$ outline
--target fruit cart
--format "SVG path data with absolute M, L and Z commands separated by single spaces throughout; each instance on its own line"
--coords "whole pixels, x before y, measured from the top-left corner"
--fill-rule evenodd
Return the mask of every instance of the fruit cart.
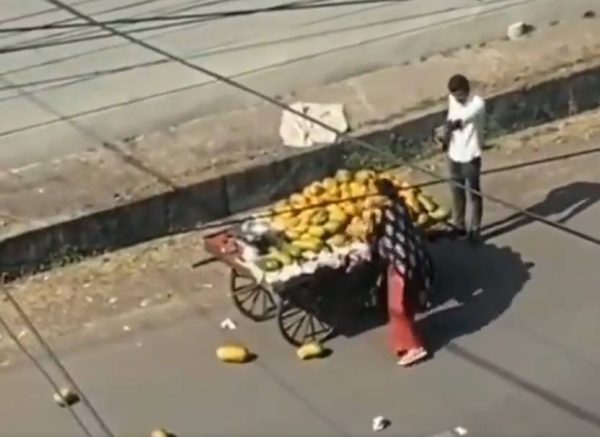
M 377 305 L 379 278 L 379 271 L 375 263 L 360 263 L 347 273 L 345 265 L 335 268 L 320 268 L 310 275 L 301 275 L 285 282 L 269 283 L 257 280 L 254 274 L 240 259 L 240 251 L 232 231 L 226 230 L 208 236 L 204 239 L 206 251 L 229 267 L 230 295 L 235 306 L 244 316 L 258 322 L 276 318 L 278 327 L 284 339 L 295 347 L 310 342 L 324 342 L 345 328 L 345 324 L 351 322 L 356 311 Z
M 366 242 L 375 226 L 381 218 L 382 208 L 389 200 L 378 194 L 376 180 L 384 178 L 392 182 L 405 202 L 416 225 L 428 232 L 446 220 L 448 211 L 438 205 L 433 198 L 395 175 L 364 170 L 355 173 L 341 169 L 335 175 L 313 183 L 275 204 L 261 220 L 249 219 L 240 225 L 207 237 L 204 244 L 209 253 L 229 266 L 231 296 L 234 304 L 243 315 L 255 321 L 264 321 L 275 317 L 283 337 L 292 344 L 299 345 L 309 341 L 324 341 L 341 328 L 344 321 L 352 321 L 351 312 L 367 304 L 376 304 L 379 273 L 377 263 L 370 262 L 371 251 Z M 353 268 L 347 272 L 349 258 L 364 262 L 352 263 Z

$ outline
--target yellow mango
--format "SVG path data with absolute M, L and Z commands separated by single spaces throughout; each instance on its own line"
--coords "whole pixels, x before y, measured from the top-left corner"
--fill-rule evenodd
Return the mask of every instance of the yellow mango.
M 316 342 L 312 342 L 303 345 L 297 349 L 297 355 L 299 359 L 303 360 L 307 360 L 311 359 L 320 358 L 324 356 L 326 352 L 322 345 Z
M 363 184 L 356 182 L 351 182 L 349 186 L 351 197 L 355 198 L 359 198 L 365 196 L 367 193 L 367 186 Z
M 365 182 L 369 180 L 370 179 L 374 179 L 376 175 L 375 171 L 369 170 L 360 170 L 354 175 L 354 179 L 359 182 Z
M 337 180 L 333 178 L 325 178 L 321 183 L 321 184 L 326 191 L 329 191 L 337 188 L 338 184 Z
M 226 345 L 218 348 L 216 352 L 217 358 L 223 362 L 232 363 L 243 363 L 247 362 L 251 358 L 251 354 L 245 347 L 236 345 Z
M 311 217 L 310 222 L 311 224 L 316 225 L 321 225 L 327 222 L 329 217 L 329 213 L 326 210 L 322 209 L 320 210 L 319 210 Z
M 311 236 L 317 238 L 322 238 L 326 233 L 326 231 L 324 227 L 320 226 L 312 226 L 308 228 L 307 233 Z
M 331 220 L 329 221 L 323 225 L 323 227 L 327 233 L 331 235 L 336 233 L 343 227 L 344 223 L 345 222 L 335 220 Z
M 419 202 L 428 213 L 430 213 L 436 210 L 438 206 L 433 199 L 429 196 L 424 194 L 421 194 L 417 196 Z
M 353 176 L 352 174 L 349 170 L 341 169 L 340 170 L 336 172 L 335 177 L 336 180 L 341 183 L 348 183 L 353 180 Z
M 433 220 L 438 221 L 443 221 L 447 219 L 450 215 L 450 211 L 440 206 L 434 211 L 430 213 L 430 216 Z

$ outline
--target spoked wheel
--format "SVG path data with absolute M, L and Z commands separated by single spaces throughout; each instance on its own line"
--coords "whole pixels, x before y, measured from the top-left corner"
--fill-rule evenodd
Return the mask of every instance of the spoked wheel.
M 280 303 L 278 314 L 278 325 L 283 337 L 286 341 L 295 346 L 299 346 L 311 342 L 316 342 L 323 343 L 331 338 L 335 335 L 335 329 L 331 322 L 326 321 L 324 303 L 321 298 L 317 293 L 313 293 L 309 288 L 302 287 L 297 289 L 283 297 Z
M 255 282 L 254 279 L 239 275 L 233 268 L 230 273 L 230 287 L 232 299 L 234 304 L 243 315 L 257 322 L 271 319 L 276 313 L 277 305 L 271 292 Z

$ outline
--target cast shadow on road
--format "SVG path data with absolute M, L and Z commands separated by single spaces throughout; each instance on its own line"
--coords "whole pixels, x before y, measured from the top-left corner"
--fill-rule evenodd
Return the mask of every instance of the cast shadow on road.
M 530 278 L 530 270 L 533 265 L 522 260 L 521 256 L 509 247 L 501 247 L 488 243 L 476 246 L 460 241 L 445 240 L 435 243 L 431 248 L 437 270 L 436 291 L 434 306 L 429 312 L 421 316 L 419 326 L 433 352 L 443 347 L 455 338 L 478 331 L 502 315 L 510 306 L 513 300 Z M 349 322 L 341 334 L 347 337 L 356 336 L 387 323 L 386 311 L 371 311 L 364 312 L 358 317 L 351 317 Z M 385 285 L 378 299 L 385 299 Z
M 445 346 L 455 339 L 479 331 L 497 319 L 509 309 L 515 298 L 530 278 L 530 271 L 534 264 L 523 260 L 522 256 L 509 247 L 502 247 L 489 243 L 474 246 L 462 241 L 449 241 L 436 244 L 432 250 L 438 271 L 435 307 L 422 317 L 418 323 L 433 353 Z
M 543 201 L 525 210 L 548 219 L 551 219 L 560 224 L 564 224 L 574 217 L 592 206 L 600 200 L 600 184 L 592 182 L 582 181 L 578 181 L 550 191 Z M 534 220 L 521 214 L 515 213 L 503 219 L 484 226 L 483 231 L 483 239 L 488 240 L 500 235 L 508 233 L 525 226 L 531 224 Z

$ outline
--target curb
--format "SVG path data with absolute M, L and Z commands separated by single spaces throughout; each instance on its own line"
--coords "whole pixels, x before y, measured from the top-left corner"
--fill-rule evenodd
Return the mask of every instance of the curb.
M 250 209 L 263 206 L 287 195 L 311 181 L 332 174 L 336 169 L 348 165 L 348 157 L 356 153 L 367 162 L 373 157 L 345 143 L 319 148 L 196 183 L 183 188 L 66 221 L 7 238 L 0 243 L 0 273 L 8 280 L 82 257 L 122 248 L 160 237 L 197 229 L 199 225 Z M 487 98 L 488 126 L 488 137 L 495 137 L 567 117 L 582 112 L 600 107 L 600 65 L 567 76 L 550 79 L 530 87 L 500 93 Z M 445 108 L 439 107 L 387 129 L 379 129 L 359 137 L 379 147 L 388 147 L 390 132 L 419 144 L 415 149 L 397 151 L 406 159 L 428 150 L 420 144 L 445 117 Z

